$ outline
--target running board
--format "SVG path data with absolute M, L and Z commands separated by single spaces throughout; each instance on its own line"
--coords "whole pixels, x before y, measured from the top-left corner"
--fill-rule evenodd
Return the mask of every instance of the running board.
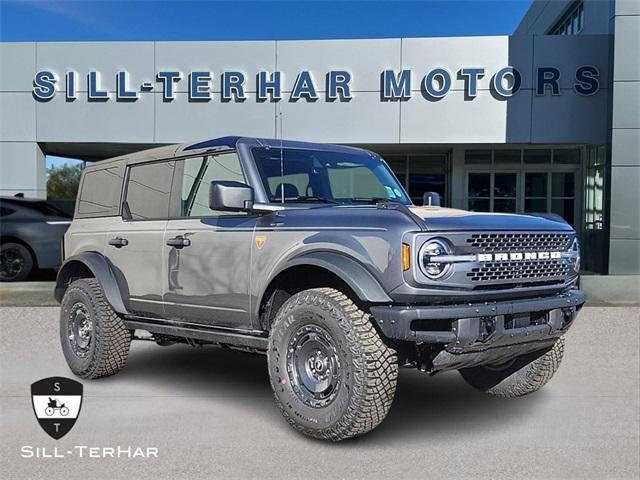
M 136 329 L 145 330 L 151 333 L 155 333 L 216 343 L 232 346 L 266 351 L 268 348 L 268 338 L 264 336 L 253 335 L 248 333 L 239 333 L 231 329 L 227 331 L 207 326 L 196 326 L 192 324 L 186 326 L 170 322 L 151 319 L 144 319 L 139 318 L 125 318 L 124 321 L 127 328 L 132 330 Z

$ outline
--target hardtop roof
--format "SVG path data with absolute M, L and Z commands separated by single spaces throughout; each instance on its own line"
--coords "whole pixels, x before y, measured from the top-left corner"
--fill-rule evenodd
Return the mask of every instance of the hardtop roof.
M 178 157 L 201 151 L 229 148 L 235 149 L 242 144 L 261 146 L 267 146 L 273 148 L 286 148 L 309 149 L 327 151 L 346 152 L 367 151 L 359 148 L 330 144 L 287 140 L 234 136 L 227 136 L 203 141 L 168 145 L 144 150 L 107 159 L 88 166 L 87 170 L 101 168 L 108 164 L 119 162 L 134 163 L 141 163 L 149 161 Z

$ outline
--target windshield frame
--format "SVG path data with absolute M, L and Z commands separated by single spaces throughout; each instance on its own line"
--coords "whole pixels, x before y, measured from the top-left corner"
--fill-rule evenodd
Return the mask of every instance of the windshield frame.
M 365 150 L 354 148 L 345 153 L 344 147 L 334 150 L 323 144 L 318 144 L 316 148 L 284 145 L 283 147 L 278 146 L 254 144 L 250 146 L 249 151 L 259 180 L 259 184 L 267 204 L 276 205 L 286 205 L 290 206 L 313 203 L 317 205 L 322 204 L 329 206 L 351 206 L 373 204 L 387 201 L 393 203 L 397 203 L 407 206 L 413 205 L 412 201 L 401 183 L 381 156 L 376 153 Z M 305 192 L 298 192 L 298 198 L 285 199 L 284 204 L 270 192 L 269 179 L 278 177 L 266 175 L 261 158 L 257 155 L 257 151 L 264 150 L 271 150 L 278 153 L 282 147 L 283 152 L 291 151 L 315 153 L 322 155 L 349 156 L 353 158 L 344 158 L 345 162 L 358 160 L 358 156 L 365 161 L 362 166 L 368 169 L 376 178 L 382 187 L 387 190 L 391 189 L 396 195 L 400 191 L 400 196 L 384 198 L 379 195 L 368 198 L 357 196 L 345 198 L 336 198 L 332 196 L 317 196 L 313 194 L 305 195 Z M 383 176 L 394 183 L 386 182 L 375 170 L 379 168 L 383 170 Z M 365 163 L 372 161 L 379 163 L 373 168 Z

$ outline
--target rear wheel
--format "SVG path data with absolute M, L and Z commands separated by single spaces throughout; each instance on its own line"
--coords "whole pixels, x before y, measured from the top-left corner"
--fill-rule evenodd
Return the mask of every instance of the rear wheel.
M 30 251 L 24 245 L 17 243 L 5 243 L 0 246 L 0 281 L 15 282 L 24 280 L 29 276 L 33 269 L 34 265 L 34 261 Z
M 534 357 L 528 356 L 519 357 L 508 363 L 500 366 L 478 366 L 459 370 L 461 375 L 469 384 L 482 391 L 492 395 L 507 398 L 520 397 L 538 390 L 548 383 L 559 367 L 564 353 L 564 337 L 560 337 L 555 343 L 552 348 L 542 355 L 530 354 Z
M 115 374 L 126 364 L 131 340 L 131 332 L 126 327 L 123 320 L 113 310 L 104 297 L 101 286 L 95 278 L 75 280 L 67 289 L 61 303 L 60 324 L 60 337 L 64 356 L 73 373 L 83 378 L 92 379 Z
M 371 323 L 368 315 L 363 312 L 343 293 L 331 288 L 308 289 L 293 296 L 284 303 L 277 315 L 271 330 L 268 353 L 268 364 L 271 383 L 280 410 L 288 422 L 296 429 L 312 437 L 337 441 L 367 433 L 379 425 L 387 415 L 394 397 L 398 372 L 398 364 L 395 351 L 385 345 Z

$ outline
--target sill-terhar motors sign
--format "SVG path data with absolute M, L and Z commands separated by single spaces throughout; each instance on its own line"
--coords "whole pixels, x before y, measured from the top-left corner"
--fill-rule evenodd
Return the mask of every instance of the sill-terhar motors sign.
M 241 102 L 247 100 L 247 74 L 239 71 L 224 71 L 219 74 L 219 93 L 214 95 L 213 88 L 216 77 L 212 71 L 158 71 L 153 81 L 145 81 L 136 88 L 132 84 L 128 71 L 117 71 L 115 81 L 115 101 L 134 102 L 138 100 L 139 93 L 153 91 L 157 86 L 161 90 L 165 101 L 174 101 L 177 83 L 186 82 L 189 102 L 206 102 L 216 98 L 225 102 Z M 317 79 L 309 70 L 303 70 L 298 73 L 291 89 L 286 91 L 283 87 L 283 73 L 279 71 L 260 71 L 255 74 L 255 98 L 257 102 L 286 100 L 295 101 L 302 99 L 315 102 L 321 98 L 329 102 L 351 100 L 356 80 L 347 69 L 327 71 L 324 79 Z M 435 67 L 420 77 L 420 91 L 426 100 L 437 100 L 445 97 L 452 88 L 464 90 L 465 98 L 470 100 L 477 96 L 479 80 L 490 74 L 490 90 L 495 98 L 506 99 L 518 92 L 522 85 L 522 76 L 519 70 L 511 66 L 506 66 L 495 72 L 487 72 L 484 67 L 462 67 L 455 74 L 445 67 Z M 107 102 L 114 95 L 103 86 L 100 71 L 90 71 L 84 76 L 75 71 L 64 72 L 62 79 L 55 71 L 43 70 L 37 72 L 33 80 L 33 95 L 36 100 L 44 102 L 51 100 L 59 92 L 64 94 L 67 101 L 74 101 L 78 96 L 81 82 L 85 82 L 88 102 Z M 421 74 L 408 69 L 400 70 L 385 70 L 380 73 L 380 101 L 409 100 L 412 96 L 412 76 Z M 533 89 L 537 95 L 561 95 L 560 78 L 563 73 L 559 68 L 552 66 L 543 66 L 535 68 Z M 600 75 L 598 68 L 592 65 L 583 65 L 570 72 L 573 78 L 573 90 L 579 95 L 593 95 L 599 90 Z

